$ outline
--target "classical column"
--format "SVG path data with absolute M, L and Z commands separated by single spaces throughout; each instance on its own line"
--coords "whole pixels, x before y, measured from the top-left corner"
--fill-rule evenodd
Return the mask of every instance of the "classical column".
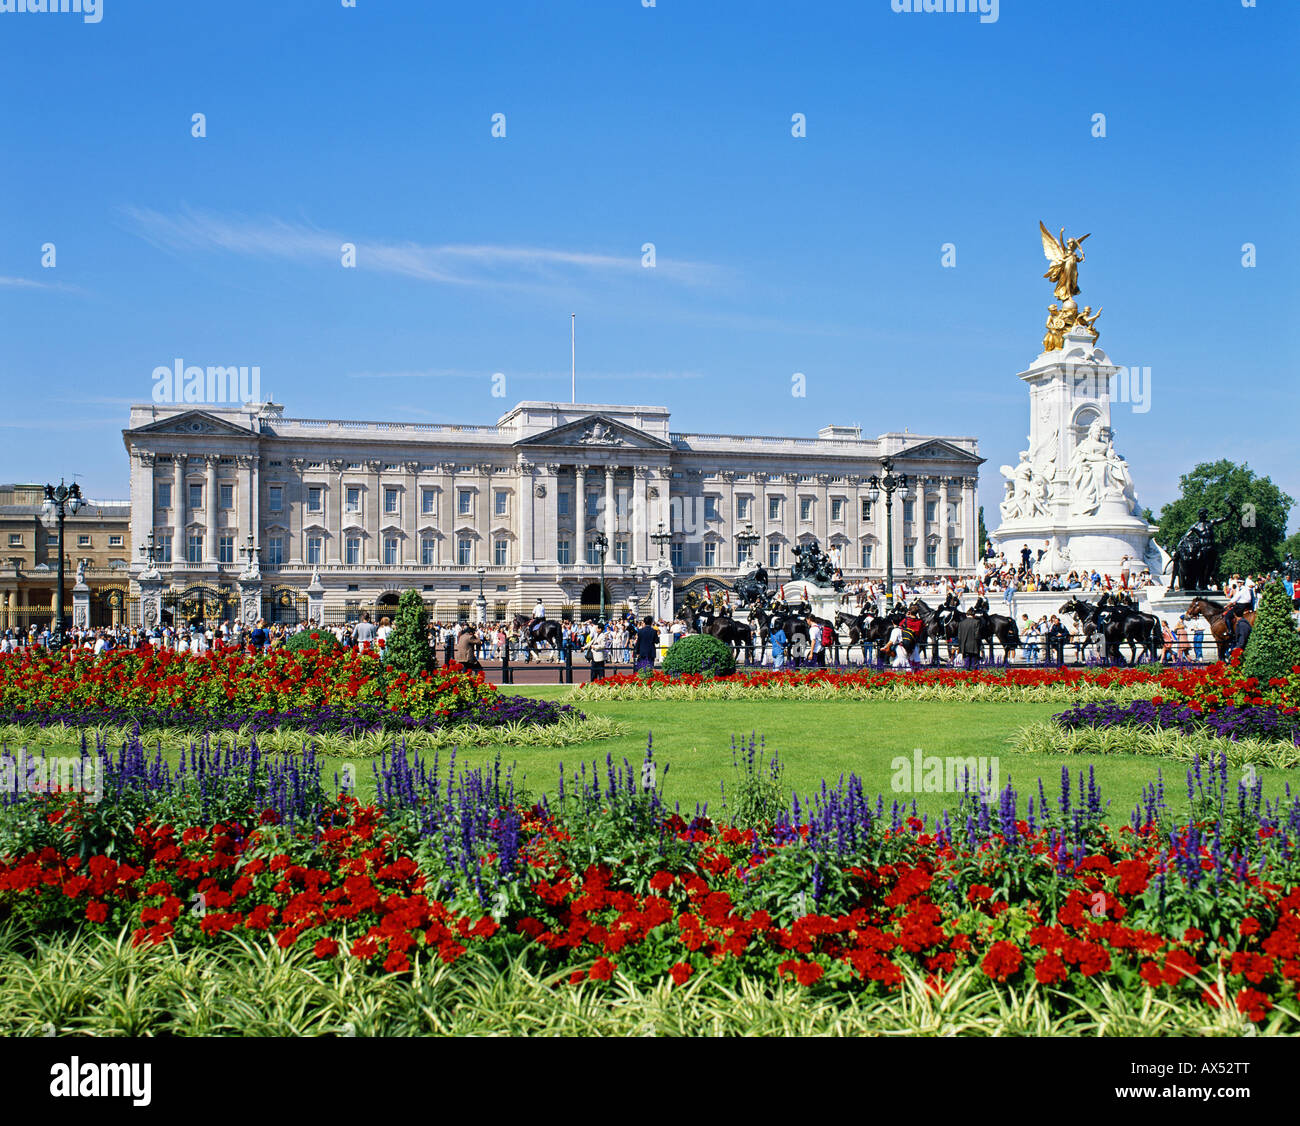
M 632 546 L 630 558 L 633 565 L 644 565 L 650 561 L 648 536 L 649 532 L 649 514 L 647 510 L 649 466 L 638 465 L 633 467 L 633 492 L 631 506 L 631 526 Z
M 610 561 L 613 557 L 612 553 L 614 540 L 617 530 L 617 511 L 615 493 L 615 466 L 606 464 L 603 468 L 604 476 L 604 518 L 602 522 L 602 529 L 610 542 Z
M 345 538 L 343 531 L 344 517 L 345 491 L 343 476 L 345 462 L 341 459 L 332 459 L 327 462 L 331 486 L 326 492 L 323 507 L 323 521 L 326 526 L 326 533 L 323 538 L 321 560 L 322 566 L 330 562 L 329 545 L 332 539 L 335 546 L 332 562 L 337 565 L 344 562 Z
M 580 565 L 585 564 L 586 496 L 586 466 L 578 464 L 575 468 L 574 509 L 575 517 L 575 543 L 572 559 Z
M 940 535 L 939 552 L 939 564 L 940 570 L 946 573 L 949 569 L 950 531 L 949 525 L 950 479 L 947 475 L 940 478 L 940 494 L 939 531 Z
M 982 545 L 976 543 L 978 537 L 976 495 L 976 483 L 974 477 L 963 478 L 962 523 L 964 528 L 962 558 L 964 566 L 968 569 L 974 569 L 978 553 Z
M 535 562 L 533 530 L 534 522 L 535 488 L 533 479 L 534 465 L 521 455 L 517 462 L 517 533 L 520 546 L 518 565 L 531 565 Z
M 562 466 L 554 462 L 544 464 L 545 474 L 542 486 L 545 490 L 541 510 L 540 521 L 535 521 L 534 530 L 538 547 L 535 551 L 535 561 L 551 565 L 557 564 L 557 560 L 554 547 L 559 537 L 558 495 L 560 486 L 559 476 Z
M 215 564 L 217 560 L 217 516 L 218 512 L 217 477 L 218 459 L 217 455 L 204 455 L 205 473 L 204 500 L 205 524 L 205 540 L 202 558 L 205 564 Z
M 380 527 L 382 504 L 382 488 L 380 482 L 380 472 L 383 464 L 378 460 L 372 459 L 365 462 L 366 472 L 365 524 L 367 534 L 364 538 L 363 549 L 364 560 L 369 566 L 378 567 L 382 558 Z
M 306 499 L 304 487 L 304 476 L 305 458 L 289 458 L 285 464 L 291 469 L 294 486 L 292 492 L 286 487 L 282 502 L 286 510 L 286 522 L 288 526 L 288 538 L 286 563 L 301 567 L 305 558 L 304 527 L 305 521 Z
M 136 451 L 132 461 L 131 486 L 131 524 L 129 541 L 127 545 L 128 559 L 134 568 L 140 558 L 139 547 L 147 543 L 148 534 L 153 532 L 156 525 L 156 488 L 154 478 L 155 455 L 150 451 Z
M 404 481 L 405 487 L 403 501 L 405 505 L 406 546 L 402 557 L 404 563 L 420 565 L 422 561 L 419 530 L 420 507 L 419 462 L 414 460 L 404 463 L 405 475 Z
M 186 501 L 185 480 L 185 455 L 175 452 L 173 461 L 172 511 L 173 537 L 172 566 L 175 568 L 182 565 L 186 559 L 185 548 Z
M 904 581 L 906 568 L 904 562 L 905 528 L 904 514 L 907 496 L 910 492 L 915 504 L 916 484 L 912 483 L 895 495 L 893 509 L 893 542 L 895 582 Z
M 250 497 L 249 518 L 250 533 L 254 538 L 254 546 L 260 551 L 262 544 L 262 539 L 260 521 L 260 455 L 255 454 L 250 456 L 249 463 L 249 493 Z

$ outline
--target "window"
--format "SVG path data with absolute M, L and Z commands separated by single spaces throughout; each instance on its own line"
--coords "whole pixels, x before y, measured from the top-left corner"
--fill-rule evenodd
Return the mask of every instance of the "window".
M 960 502 L 956 501 L 951 501 L 948 505 L 948 523 L 951 525 L 958 525 L 960 512 L 959 506 Z
M 600 494 L 596 491 L 587 491 L 585 496 L 586 512 L 587 516 L 595 516 L 599 515 L 600 507 Z
M 670 559 L 672 567 L 681 568 L 684 562 L 684 545 L 680 542 L 675 542 L 670 545 Z
M 905 500 L 903 503 L 903 519 L 905 523 L 909 523 L 913 522 L 914 518 L 915 502 L 912 500 Z
M 54 548 L 58 548 L 60 544 L 60 535 L 57 533 L 49 533 L 47 536 L 47 546 Z
M 223 535 L 219 537 L 218 558 L 219 563 L 226 564 L 233 564 L 234 560 L 234 539 L 233 535 Z
M 750 506 L 751 498 L 747 497 L 738 497 L 736 500 L 736 516 L 737 520 L 747 520 L 750 516 Z
M 435 500 L 436 495 L 433 489 L 429 488 L 425 488 L 421 490 L 421 513 L 425 516 L 434 516 L 436 513 Z
M 586 563 L 590 566 L 596 566 L 600 563 L 600 558 L 596 548 L 596 544 L 594 540 L 589 540 L 586 545 Z
M 800 518 L 801 522 L 809 522 L 812 518 L 812 498 L 800 498 Z
M 386 565 L 394 565 L 399 562 L 397 537 L 393 536 L 385 536 L 383 542 L 383 563 Z
M 458 621 L 462 623 L 469 621 L 471 605 L 470 601 L 465 600 L 457 602 L 457 611 Z
M 421 539 L 421 566 L 434 566 L 436 562 L 436 540 L 431 536 L 426 536 Z
M 398 489 L 394 487 L 385 487 L 384 492 L 384 510 L 385 514 L 394 514 L 398 513 Z
M 865 498 L 861 500 L 861 521 L 868 522 L 872 520 L 872 504 L 870 500 Z
M 11 548 L 16 547 L 21 547 L 23 543 L 23 536 L 19 533 L 10 533 L 9 538 L 9 545 Z
M 499 566 L 506 566 L 509 562 L 509 541 L 503 538 L 500 538 L 494 541 L 494 565 Z
M 935 522 L 937 514 L 937 502 L 928 500 L 925 503 L 925 520 L 928 525 Z
M 187 539 L 187 561 L 192 564 L 197 564 L 202 562 L 203 545 L 203 536 L 199 533 L 190 533 Z
M 925 565 L 929 568 L 935 568 L 937 565 L 937 554 L 938 548 L 936 543 L 930 543 L 926 545 L 925 560 Z
M 835 498 L 831 500 L 831 520 L 834 522 L 842 522 L 844 518 L 844 502 L 842 498 Z
M 625 539 L 616 539 L 613 546 L 614 550 L 614 563 L 621 565 L 626 565 L 629 560 L 628 541 Z
M 164 509 L 169 509 L 172 505 L 172 494 L 170 482 L 159 482 L 156 487 L 157 499 L 157 507 Z
M 307 507 L 309 512 L 315 513 L 319 513 L 323 511 L 323 488 L 319 486 L 312 486 L 308 488 L 308 500 Z
M 457 510 L 459 515 L 464 516 L 472 515 L 473 507 L 473 495 L 471 491 L 467 489 L 458 490 L 458 506 Z
M 219 507 L 224 510 L 234 509 L 234 488 L 233 484 L 227 483 L 219 484 Z
M 768 501 L 768 519 L 771 521 L 779 521 L 781 518 L 781 501 L 779 497 L 770 497 Z
M 159 562 L 172 563 L 172 540 L 170 536 L 161 537 L 161 542 L 156 546 L 155 551 L 156 557 Z
M 189 507 L 193 510 L 203 508 L 203 485 L 200 483 L 191 483 L 189 486 Z
M 748 544 L 737 545 L 737 564 L 742 566 L 748 564 L 752 557 L 752 546 Z
M 873 548 L 873 544 L 869 543 L 861 543 L 861 568 L 868 569 L 872 567 Z
M 91 547 L 91 536 L 87 534 L 78 534 L 78 547 Z
M 706 541 L 703 545 L 703 557 L 704 565 L 708 567 L 712 567 L 717 565 L 717 543 L 713 541 Z
M 912 544 L 906 544 L 903 548 L 903 562 L 905 567 L 910 569 L 914 567 L 915 551 L 915 546 Z
M 267 539 L 266 556 L 266 563 L 272 566 L 278 566 L 282 564 L 283 560 L 283 536 L 272 536 Z
M 718 519 L 717 498 L 712 496 L 706 496 L 704 499 L 704 518 L 707 520 L 714 520 Z
M 319 565 L 322 561 L 321 557 L 322 551 L 322 537 L 318 536 L 309 536 L 307 539 L 307 557 L 306 562 L 310 565 Z
M 769 543 L 768 550 L 768 564 L 769 568 L 778 568 L 781 564 L 781 547 L 779 542 Z
M 345 545 L 345 563 L 349 565 L 356 565 L 360 563 L 361 545 L 360 537 L 352 536 L 346 538 Z
M 948 551 L 948 567 L 954 570 L 959 569 L 959 545 L 950 543 Z
M 570 494 L 564 490 L 557 493 L 557 515 L 562 516 L 566 516 L 570 514 Z
M 119 547 L 123 546 L 123 537 L 120 535 L 109 535 L 109 547 Z
M 571 564 L 571 547 L 569 539 L 558 539 L 556 545 L 556 554 L 557 564 L 566 566 Z M 564 497 L 567 494 L 559 494 Z
M 494 605 L 494 619 L 498 622 L 504 622 L 507 617 L 507 602 L 497 601 Z
M 361 510 L 361 487 L 351 485 L 346 488 L 345 508 L 348 514 L 359 514 Z
M 459 537 L 457 543 L 457 561 L 459 566 L 468 566 L 472 564 L 473 560 L 473 547 L 471 539 L 467 537 Z
M 494 515 L 498 517 L 503 517 L 507 515 L 508 493 L 503 490 L 497 490 L 494 494 Z
M 283 487 L 278 485 L 268 486 L 268 511 L 276 513 L 283 511 Z

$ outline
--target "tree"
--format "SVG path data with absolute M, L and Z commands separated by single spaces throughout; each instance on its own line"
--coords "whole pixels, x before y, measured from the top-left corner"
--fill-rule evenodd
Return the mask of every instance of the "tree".
M 1289 552 L 1294 558 L 1300 559 L 1300 531 L 1293 534 L 1284 541 L 1280 549 L 1280 552 L 1284 559 Z
M 1243 655 L 1241 669 L 1242 675 L 1256 677 L 1263 688 L 1271 678 L 1287 678 L 1293 667 L 1300 663 L 1300 636 L 1292 616 L 1292 605 L 1282 582 L 1275 580 L 1266 584 L 1261 591 L 1255 621 Z
M 1198 509 L 1205 506 L 1212 517 L 1225 515 L 1230 518 L 1215 529 L 1219 549 L 1219 580 L 1234 573 L 1259 573 L 1276 569 L 1282 560 L 1281 548 L 1293 499 L 1278 488 L 1269 478 L 1257 476 L 1248 466 L 1222 459 L 1213 463 L 1201 463 L 1180 479 L 1181 497 L 1162 508 L 1157 539 L 1171 553 L 1195 520 Z
M 400 596 L 395 614 L 393 627 L 385 643 L 384 660 L 398 671 L 417 676 L 422 672 L 436 668 L 436 653 L 428 642 L 428 616 L 420 592 L 408 588 Z

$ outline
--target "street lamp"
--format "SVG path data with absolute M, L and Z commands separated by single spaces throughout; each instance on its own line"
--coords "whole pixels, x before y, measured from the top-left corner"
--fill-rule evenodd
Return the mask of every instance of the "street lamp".
M 659 557 L 662 562 L 664 559 L 664 546 L 671 541 L 671 533 L 665 529 L 665 524 L 661 521 L 658 525 L 658 530 L 650 535 L 650 539 L 659 546 Z
M 484 590 L 484 580 L 486 572 L 486 567 L 480 564 L 476 569 L 479 578 L 480 590 L 476 606 L 478 622 L 481 625 L 486 624 L 487 617 L 486 608 L 486 600 Z
M 603 621 L 605 617 L 605 601 L 604 570 L 606 555 L 609 548 L 609 540 L 603 531 L 597 531 L 594 536 L 592 542 L 598 557 L 600 580 L 599 618 Z
M 747 562 L 750 550 L 758 543 L 761 537 L 753 530 L 752 523 L 747 523 L 744 529 L 736 534 L 736 539 L 742 558 L 739 562 Z
M 868 498 L 873 504 L 877 502 L 880 492 L 884 490 L 886 501 L 887 552 L 887 572 L 886 613 L 893 609 L 894 594 L 892 514 L 893 492 L 902 489 L 905 496 L 909 481 L 908 474 L 893 474 L 893 459 L 885 456 L 880 462 L 884 471 L 884 476 L 872 475 L 868 483 L 869 487 Z
M 50 640 L 51 648 L 58 648 L 62 641 L 65 569 L 65 551 L 64 522 L 66 512 L 76 513 L 84 503 L 78 484 L 74 481 L 70 486 L 66 486 L 61 479 L 60 485 L 56 487 L 49 484 L 45 486 L 42 515 L 47 527 L 58 525 L 58 555 L 57 584 L 55 596 L 54 621 Z
M 151 573 L 155 570 L 155 566 L 157 561 L 157 550 L 154 533 L 152 531 L 147 534 L 147 544 L 140 544 L 139 551 L 146 564 L 145 571 Z

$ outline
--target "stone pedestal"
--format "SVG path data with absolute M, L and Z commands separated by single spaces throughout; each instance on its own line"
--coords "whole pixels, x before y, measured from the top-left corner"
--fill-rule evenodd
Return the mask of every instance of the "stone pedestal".
M 823 585 L 810 580 L 798 579 L 784 584 L 786 604 L 793 606 L 805 601 L 811 605 L 813 616 L 833 621 L 836 613 L 841 609 L 840 594 L 831 584 Z
M 670 566 L 662 563 L 651 579 L 650 605 L 647 611 L 657 620 L 670 620 L 674 617 L 673 572 Z
M 1150 541 L 1155 528 L 1141 517 L 1128 464 L 1115 450 L 1111 425 L 1110 378 L 1119 370 L 1086 332 L 1075 330 L 1065 336 L 1063 349 L 1043 353 L 1018 377 L 1028 385 L 1030 397 L 1030 430 L 1027 449 L 1020 451 L 1018 464 L 1001 467 L 1008 484 L 1001 524 L 990 536 L 995 547 L 1018 565 L 1024 544 L 1035 554 L 1047 543 L 1046 570 L 1053 573 L 1094 568 L 1117 579 L 1125 556 L 1138 565 L 1145 563 L 1158 578 L 1163 561 Z
M 244 572 L 239 577 L 238 582 L 240 605 L 240 619 L 246 628 L 252 628 L 262 616 L 262 578 L 259 572 Z
M 80 581 L 73 587 L 73 604 L 72 625 L 74 629 L 79 630 L 87 629 L 89 625 L 90 609 L 90 588 L 84 581 Z
M 311 583 L 306 589 L 306 593 L 308 601 L 308 624 L 318 629 L 324 625 L 324 594 L 325 590 L 318 571 L 313 572 Z
M 163 621 L 162 594 L 163 578 L 157 570 L 143 572 L 137 580 L 140 592 L 141 626 L 149 631 L 161 626 Z

